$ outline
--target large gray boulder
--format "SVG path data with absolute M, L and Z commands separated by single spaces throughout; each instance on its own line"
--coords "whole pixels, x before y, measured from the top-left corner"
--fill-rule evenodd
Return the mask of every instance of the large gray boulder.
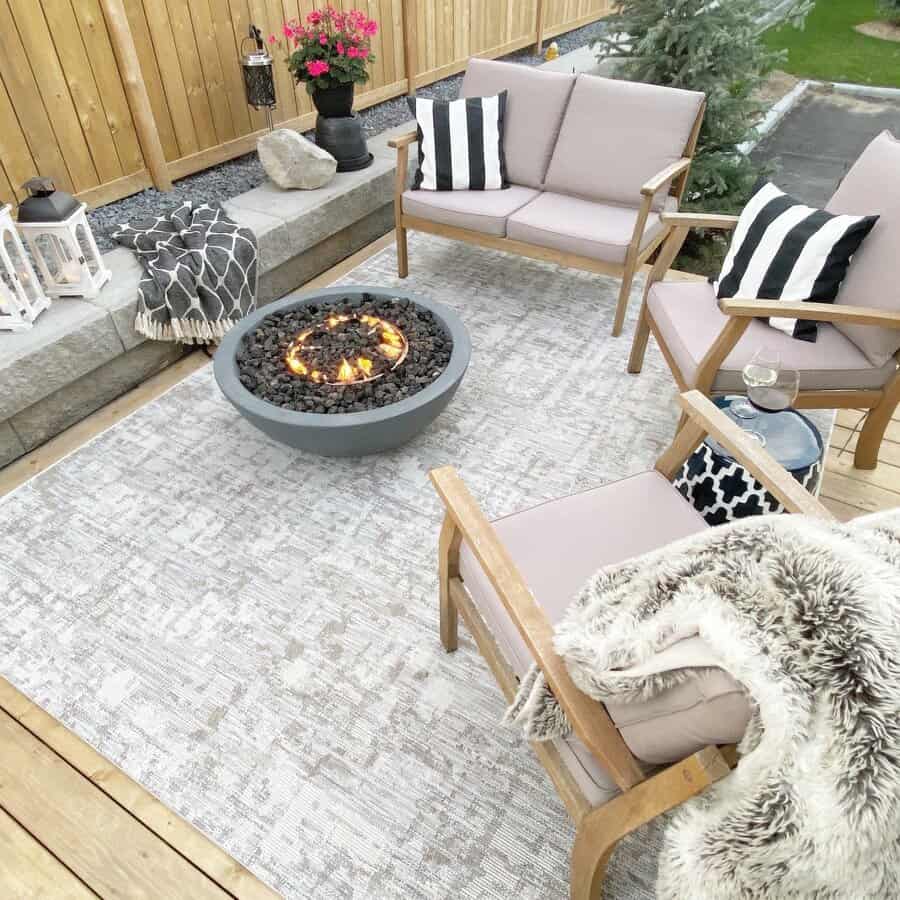
M 260 138 L 257 145 L 259 158 L 269 178 L 282 189 L 314 189 L 324 186 L 334 177 L 337 165 L 335 158 L 326 151 L 291 129 L 282 128 L 274 130 Z

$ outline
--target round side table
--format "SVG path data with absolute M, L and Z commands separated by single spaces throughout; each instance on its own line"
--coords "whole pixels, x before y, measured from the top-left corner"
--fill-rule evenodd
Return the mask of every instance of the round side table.
M 749 516 L 783 512 L 783 506 L 713 438 L 707 437 L 687 461 L 673 484 L 693 505 L 710 526 Z M 766 450 L 810 492 L 817 495 L 823 464 L 824 445 L 819 431 L 809 419 L 793 409 L 772 413 L 760 411 L 757 417 L 749 420 L 738 419 L 728 412 L 733 395 L 713 399 L 717 406 L 739 424 L 764 436 Z

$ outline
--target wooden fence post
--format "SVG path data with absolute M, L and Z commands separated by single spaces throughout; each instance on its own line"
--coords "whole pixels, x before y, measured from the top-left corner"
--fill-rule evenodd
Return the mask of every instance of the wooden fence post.
M 545 22 L 545 0 L 536 0 L 536 42 L 534 48 L 534 55 L 540 56 L 543 52 L 543 37 Z
M 417 19 L 416 0 L 402 0 L 402 30 L 404 45 L 404 62 L 408 83 L 407 94 L 412 97 L 415 93 L 415 80 L 417 65 Z M 427 3 L 433 0 L 426 0 Z
M 172 183 L 139 62 L 136 49 L 122 0 L 100 0 L 123 82 L 128 104 L 132 114 L 142 153 L 155 187 L 162 192 L 172 190 Z

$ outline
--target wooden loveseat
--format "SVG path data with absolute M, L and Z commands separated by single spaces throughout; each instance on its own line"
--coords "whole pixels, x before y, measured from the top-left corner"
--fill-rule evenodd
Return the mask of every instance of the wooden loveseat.
M 622 281 L 612 332 L 621 334 L 635 271 L 654 254 L 669 232 L 662 220 L 662 212 L 678 210 L 704 114 L 705 98 L 701 93 L 585 75 L 546 72 L 518 64 L 470 59 L 460 96 L 486 96 L 508 90 L 504 132 L 504 149 L 510 186 L 500 191 L 432 191 L 407 189 L 408 147 L 417 140 L 416 131 L 389 142 L 398 152 L 395 210 L 399 276 L 408 274 L 407 230 L 418 230 L 584 270 L 621 277 Z

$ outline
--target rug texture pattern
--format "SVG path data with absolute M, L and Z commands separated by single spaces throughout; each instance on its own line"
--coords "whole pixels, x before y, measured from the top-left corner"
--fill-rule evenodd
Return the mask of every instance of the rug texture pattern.
M 473 363 L 453 403 L 425 433 L 399 451 L 359 460 L 319 459 L 274 443 L 246 423 L 220 395 L 208 366 L 0 502 L 3 675 L 288 898 L 565 898 L 573 827 L 543 771 L 515 729 L 499 726 L 504 700 L 464 628 L 459 653 L 445 656 L 437 638 L 436 547 L 441 510 L 426 477 L 430 467 L 454 463 L 491 517 L 647 468 L 669 441 L 676 421 L 673 383 L 654 345 L 640 377 L 624 373 L 638 302 L 637 290 L 623 338 L 609 337 L 618 284 L 611 280 L 422 235 L 412 235 L 410 278 L 402 286 L 456 308 L 472 332 Z M 652 898 L 659 830 L 634 835 L 615 855 L 605 896 L 612 900 Z M 399 286 L 392 247 L 356 269 L 346 281 Z

